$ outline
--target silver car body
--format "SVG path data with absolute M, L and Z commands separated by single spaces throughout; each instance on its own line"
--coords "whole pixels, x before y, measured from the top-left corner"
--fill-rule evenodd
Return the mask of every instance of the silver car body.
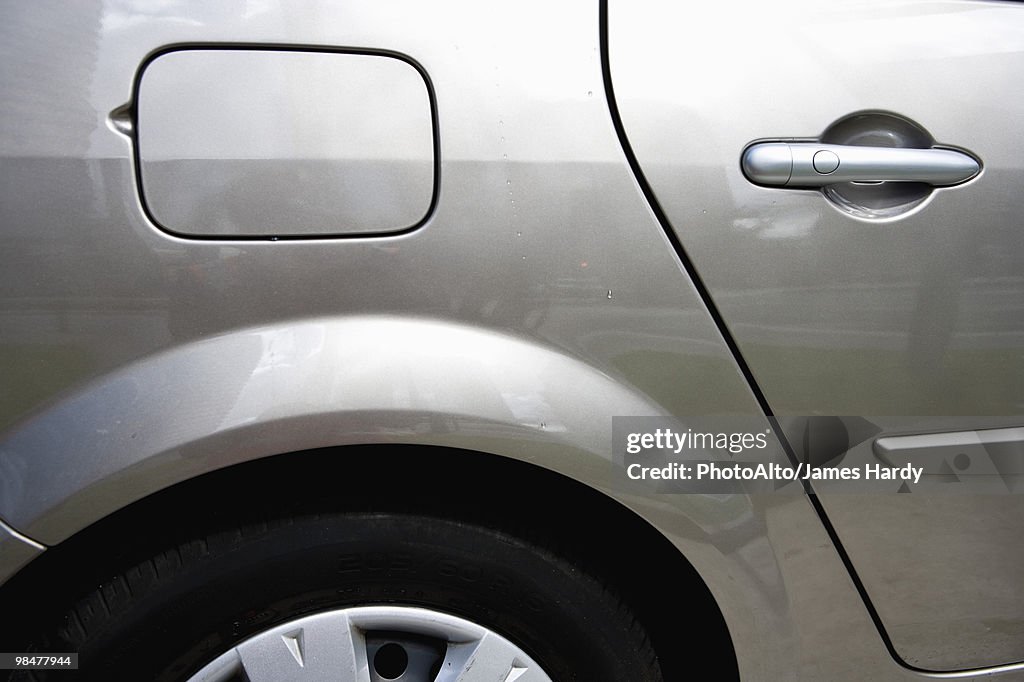
M 610 464 L 612 416 L 764 415 L 871 415 L 893 435 L 908 432 L 905 415 L 920 415 L 920 430 L 945 433 L 1021 426 L 1024 406 L 1024 241 L 1020 236 L 1024 54 L 1024 5 L 1004 2 L 656 3 L 489 3 L 337 2 L 223 4 L 108 2 L 6 4 L 2 26 L 0 230 L 0 581 L 32 567 L 31 559 L 134 501 L 212 470 L 280 454 L 357 444 L 422 444 L 520 460 L 570 477 L 617 499 L 669 539 L 709 587 L 729 627 L 743 679 L 1024 678 L 1024 498 L 1017 496 L 753 496 L 724 505 L 707 496 L 624 493 Z M 424 74 L 433 138 L 410 160 L 399 143 L 386 161 L 418 161 L 421 175 L 409 179 L 422 201 L 366 229 L 297 226 L 291 234 L 220 231 L 198 235 L 159 221 L 152 207 L 212 195 L 217 215 L 245 215 L 254 193 L 233 194 L 225 177 L 196 166 L 187 172 L 213 185 L 179 196 L 143 169 L 148 134 L 154 147 L 182 136 L 150 128 L 137 105 L 147 69 L 165 54 L 220 50 L 390 55 Z M 738 159 L 747 143 L 763 138 L 813 138 L 843 116 L 860 111 L 894 112 L 920 123 L 940 143 L 967 148 L 984 162 L 981 174 L 963 186 L 936 190 L 904 216 L 850 216 L 817 191 L 761 188 L 744 179 Z M 287 194 L 309 150 L 296 146 L 286 171 L 271 167 L 256 191 Z M 298 100 L 321 86 L 314 69 L 289 76 Z M 195 81 L 231 82 L 230 60 Z M 210 119 L 245 118 L 242 105 L 210 113 Z M 522 491 L 505 491 L 511 504 L 531 504 Z

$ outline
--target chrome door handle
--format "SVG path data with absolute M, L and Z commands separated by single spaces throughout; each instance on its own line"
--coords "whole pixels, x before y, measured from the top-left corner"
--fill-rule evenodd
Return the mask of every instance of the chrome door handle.
M 782 187 L 815 187 L 846 182 L 910 182 L 925 183 L 936 186 L 949 186 L 965 182 L 979 173 L 981 168 L 978 160 L 967 154 L 956 150 L 931 148 L 923 149 L 820 144 L 812 142 L 765 142 L 751 145 L 744 150 L 741 162 L 743 172 L 752 182 L 763 185 Z

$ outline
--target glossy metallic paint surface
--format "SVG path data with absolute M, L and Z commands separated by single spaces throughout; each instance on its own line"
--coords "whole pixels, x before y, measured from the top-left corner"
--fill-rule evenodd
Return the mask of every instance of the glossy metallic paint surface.
M 31 537 L 56 543 L 115 508 L 189 476 L 248 459 L 320 445 L 378 441 L 453 445 L 537 463 L 616 496 L 671 540 L 703 576 L 726 617 L 744 679 L 921 679 L 891 659 L 820 521 L 806 498 L 669 496 L 614 492 L 608 416 L 622 414 L 761 414 L 748 386 L 640 191 L 617 141 L 605 101 L 599 55 L 597 6 L 587 2 L 522 4 L 498 11 L 485 3 L 432 4 L 407 2 L 219 5 L 112 1 L 103 3 L 36 3 L 7 6 L 0 33 L 7 68 L 0 73 L 5 134 L 0 137 L 0 226 L 5 238 L 0 279 L 0 515 Z M 292 242 L 186 240 L 163 233 L 147 219 L 138 197 L 131 142 L 107 116 L 128 101 L 138 66 L 163 46 L 212 41 L 398 50 L 422 63 L 436 90 L 441 162 L 440 193 L 434 215 L 419 231 L 398 237 Z
M 495 363 L 507 363 L 520 344 L 612 378 L 622 393 L 654 396 L 674 411 L 757 411 L 746 386 L 635 186 L 623 159 L 602 99 L 594 12 L 586 25 L 573 23 L 582 7 L 568 7 L 527 61 L 522 59 L 516 36 L 482 9 L 462 7 L 461 21 L 426 32 L 397 33 L 392 20 L 396 11 L 415 25 L 439 24 L 431 12 L 410 4 L 381 8 L 324 3 L 284 19 L 283 8 L 271 4 L 256 18 L 209 8 L 166 6 L 160 13 L 116 4 L 96 9 L 92 35 L 81 20 L 76 35 L 96 46 L 96 67 L 91 79 L 73 80 L 38 94 L 40 111 L 76 110 L 88 151 L 56 146 L 46 118 L 8 117 L 24 134 L 4 139 L 4 226 L 8 239 L 4 271 L 4 370 L 15 377 L 28 356 L 42 371 L 25 382 L 30 389 L 5 398 L 2 420 L 9 424 L 2 462 L 24 459 L 43 469 L 41 459 L 6 446 L 36 432 L 75 400 L 102 408 L 120 372 L 159 402 L 167 386 L 140 382 L 131 371 L 158 366 L 148 380 L 170 382 L 189 366 L 193 392 L 211 391 L 226 413 L 239 400 L 238 385 L 269 362 L 300 365 L 322 347 L 295 342 L 271 347 L 271 360 L 236 351 L 233 343 L 260 345 L 259 334 L 292 336 L 304 326 L 330 329 L 353 320 L 403 318 L 408 344 L 438 328 L 500 334 L 517 342 L 486 345 Z M 398 48 L 421 62 L 434 79 L 441 125 L 442 191 L 435 214 L 422 230 L 398 237 L 294 242 L 185 240 L 164 234 L 141 211 L 132 165 L 131 141 L 108 125 L 107 114 L 129 98 L 136 68 L 163 45 L 217 39 L 227 41 Z M 378 399 L 378 387 L 332 387 L 328 367 L 317 367 L 326 386 L 348 397 L 336 410 L 407 409 L 416 376 L 400 376 L 395 391 Z M 82 442 L 61 484 L 87 489 L 92 462 L 101 461 L 116 423 L 92 424 L 84 407 L 72 411 L 94 434 Z M 519 400 L 540 405 L 580 391 L 557 369 Z M 205 433 L 208 425 L 191 425 L 187 401 L 162 401 L 163 419 L 186 442 Z M 8 25 L 21 36 L 32 18 L 42 42 L 58 6 L 39 5 L 18 10 L 29 18 Z M 673 382 L 697 373 L 721 387 L 713 397 L 674 394 Z M 56 66 L 24 56 L 16 65 L 26 81 L 47 82 Z M 41 519 L 5 494 L 5 511 L 29 529 Z M 210 369 L 195 359 L 220 342 L 232 349 Z M 447 342 L 438 350 L 455 358 L 478 351 Z M 55 540 L 90 521 L 87 515 L 52 532 Z M 605 411 L 636 409 L 636 401 L 609 400 Z M 281 409 L 273 390 L 259 394 L 271 411 Z M 434 366 L 426 362 L 415 370 L 435 378 Z M 506 420 L 518 426 L 527 418 L 507 412 Z M 42 454 L 56 468 L 65 456 Z M 440 385 L 457 400 L 474 401 Z M 139 461 L 154 454 L 136 447 Z
M 796 1 L 713 5 L 611 2 L 609 10 L 611 76 L 627 137 L 653 190 L 773 411 L 782 415 L 915 415 L 943 417 L 937 431 L 1020 426 L 1024 421 L 1024 253 L 1021 224 L 1024 142 L 1019 129 L 1024 103 L 1014 85 L 1024 77 L 1024 4 L 997 2 L 808 2 Z M 1024 661 L 1024 551 L 1012 538 L 1024 531 L 1024 500 L 1019 496 L 961 498 L 896 496 L 867 503 L 853 495 L 821 498 L 901 657 L 914 667 L 945 670 Z M 981 174 L 960 187 L 937 190 L 910 211 L 875 221 L 864 220 L 815 191 L 759 187 L 744 177 L 738 158 L 753 139 L 814 138 L 841 119 L 862 111 L 893 112 L 923 125 L 933 139 L 970 150 L 984 162 Z M 905 434 L 906 420 L 895 420 L 882 435 Z
M 611 5 L 609 12 L 612 77 L 626 132 L 647 178 L 724 317 L 775 412 L 786 415 L 1020 415 L 1024 407 L 1024 369 L 1019 360 L 1024 341 L 1024 261 L 1019 218 L 1024 149 L 1018 123 L 1024 113 L 1024 101 L 1011 86 L 1024 72 L 1024 4 L 962 0 L 942 2 L 791 2 L 696 7 L 649 1 Z M 897 220 L 872 224 L 836 210 L 819 192 L 759 187 L 743 177 L 739 157 L 751 140 L 817 136 L 836 121 L 864 109 L 894 112 L 919 122 L 937 141 L 971 150 L 983 161 L 983 173 L 961 187 L 936 190 L 924 205 Z M 769 60 L 754 36 L 779 35 Z M 714 54 L 714 68 L 693 67 Z

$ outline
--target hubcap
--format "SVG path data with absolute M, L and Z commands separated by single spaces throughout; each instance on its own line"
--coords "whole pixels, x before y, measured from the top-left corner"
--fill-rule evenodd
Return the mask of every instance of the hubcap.
M 333 682 L 527 682 L 551 682 L 550 677 L 520 648 L 499 634 L 465 619 L 418 607 L 368 606 L 340 609 L 295 619 L 254 635 L 223 654 L 190 678 L 190 682 L 268 682 L 329 680 Z

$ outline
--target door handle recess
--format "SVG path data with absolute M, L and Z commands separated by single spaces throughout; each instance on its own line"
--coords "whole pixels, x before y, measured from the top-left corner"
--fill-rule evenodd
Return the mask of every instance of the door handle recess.
M 821 144 L 810 142 L 766 142 L 751 145 L 743 151 L 741 165 L 746 177 L 756 184 L 781 187 L 815 187 L 846 182 L 910 182 L 925 183 L 935 186 L 948 186 L 962 183 L 977 175 L 981 168 L 977 159 L 965 153 L 949 149 L 896 148 Z

